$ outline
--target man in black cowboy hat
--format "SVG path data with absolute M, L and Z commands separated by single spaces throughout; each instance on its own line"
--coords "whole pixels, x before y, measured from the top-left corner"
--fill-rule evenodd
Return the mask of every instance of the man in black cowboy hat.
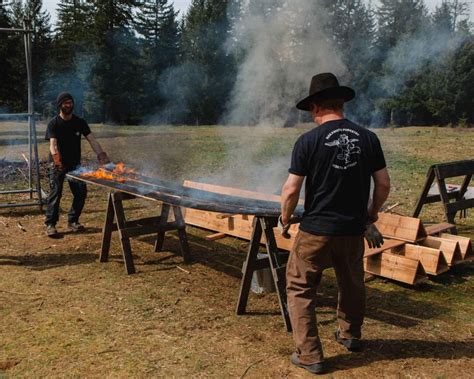
M 329 72 L 313 76 L 310 87 L 309 96 L 298 102 L 297 108 L 311 113 L 314 120 L 319 126 L 300 136 L 294 146 L 288 178 L 282 189 L 282 212 L 279 225 L 285 236 L 291 222 L 291 216 L 297 204 L 301 188 L 305 177 L 305 210 L 287 266 L 287 288 L 288 304 L 296 350 L 291 357 L 292 363 L 309 371 L 318 374 L 326 371 L 321 343 L 318 334 L 315 311 L 317 286 L 323 270 L 329 267 L 334 267 L 339 290 L 337 315 L 338 327 L 335 336 L 337 341 L 351 351 L 359 351 L 363 348 L 360 340 L 365 308 L 365 292 L 363 262 L 364 244 L 364 232 L 370 246 L 379 246 L 383 242 L 372 223 L 376 221 L 378 212 L 388 196 L 390 181 L 383 153 L 377 136 L 372 132 L 355 124 L 343 117 L 343 104 L 355 98 L 355 92 L 349 87 L 340 86 L 335 76 Z M 371 177 L 374 182 L 372 201 L 368 208 Z
M 59 207 L 66 173 L 73 170 L 80 165 L 81 155 L 81 135 L 85 137 L 96 154 L 100 165 L 110 163 L 109 158 L 93 135 L 86 121 L 73 114 L 74 101 L 72 95 L 66 92 L 61 92 L 57 98 L 57 106 L 60 113 L 48 123 L 45 139 L 50 141 L 50 152 L 49 159 L 51 164 L 48 176 L 50 187 L 50 192 L 48 197 L 45 223 L 47 236 L 54 237 L 58 235 L 56 224 L 59 218 Z M 85 228 L 78 222 L 86 199 L 87 189 L 85 183 L 67 178 L 74 199 L 68 214 L 68 230 L 75 232 L 81 231 Z

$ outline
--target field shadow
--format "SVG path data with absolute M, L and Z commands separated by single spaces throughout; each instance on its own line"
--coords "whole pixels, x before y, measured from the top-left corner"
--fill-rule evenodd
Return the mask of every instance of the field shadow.
M 442 275 L 430 277 L 430 281 L 444 285 L 450 285 L 461 284 L 467 281 L 470 277 L 474 276 L 474 262 L 470 262 L 462 264 L 450 268 L 450 270 L 442 274 Z
M 0 209 L 0 214 L 4 217 L 14 217 L 35 216 L 40 216 L 44 214 L 44 211 L 45 207 L 43 204 L 43 210 L 40 211 L 39 206 L 40 205 L 32 205 L 34 206 L 29 206 L 14 208 L 6 208 Z
M 398 287 L 397 283 L 397 288 L 388 292 L 370 286 L 366 286 L 366 317 L 374 320 L 404 328 L 414 327 L 425 321 L 449 312 L 448 307 L 425 300 L 414 299 L 409 296 L 407 291 L 413 291 L 412 288 Z M 201 263 L 215 270 L 236 278 L 242 278 L 241 268 L 246 256 L 246 252 L 220 243 L 215 241 L 211 242 L 203 238 L 188 234 L 190 248 L 194 263 Z M 327 312 L 324 308 L 330 308 L 335 315 L 337 307 L 337 301 L 338 293 L 337 284 L 334 274 L 325 272 L 318 290 L 317 307 L 315 311 L 319 314 Z M 165 240 L 164 250 L 172 253 L 171 257 L 180 255 L 179 239 L 171 232 Z M 458 272 L 449 276 L 454 281 L 466 280 L 468 276 L 472 275 L 473 267 L 455 268 L 463 273 L 460 279 Z M 170 256 L 146 261 L 146 264 L 164 264 Z M 155 244 L 155 236 L 151 235 L 139 239 L 151 245 Z M 417 291 L 429 292 L 433 287 L 428 283 Z M 267 315 L 279 315 L 279 308 L 263 312 Z M 331 320 L 324 320 L 319 323 L 328 324 L 335 321 L 335 317 Z M 252 302 L 254 297 L 259 295 L 251 293 L 248 302 Z M 258 316 L 262 313 L 250 312 L 246 314 Z M 177 262 L 169 263 L 174 266 Z M 445 281 L 450 280 L 445 277 Z
M 426 320 L 434 318 L 449 312 L 449 307 L 425 300 L 412 299 L 406 291 L 415 291 L 412 289 L 397 288 L 388 292 L 370 286 L 366 286 L 366 317 L 374 320 L 404 328 L 409 328 L 414 327 Z M 319 307 L 327 307 L 336 310 L 338 293 L 336 279 L 331 275 L 323 275 L 320 287 L 318 287 L 317 312 Z
M 96 227 L 84 227 L 86 228 L 82 231 L 76 232 L 68 230 L 60 233 L 63 235 L 86 235 L 93 234 L 102 233 L 102 228 Z
M 91 253 L 78 253 L 66 252 L 64 253 L 49 253 L 29 254 L 21 256 L 9 255 L 0 255 L 0 266 L 23 266 L 36 271 L 41 271 L 58 267 L 69 266 L 93 263 L 97 261 L 97 254 Z
M 431 341 L 411 339 L 376 339 L 364 341 L 365 347 L 364 352 L 355 354 L 350 354 L 346 353 L 327 358 L 329 366 L 338 370 L 347 370 L 368 365 L 372 363 L 381 361 L 414 358 L 439 359 L 447 360 L 470 359 L 474 359 L 474 341 L 470 340 L 438 341 Z
M 241 278 L 241 268 L 245 258 L 245 253 L 242 252 L 236 253 L 236 249 L 216 242 L 211 242 L 202 238 L 193 235 L 187 234 L 192 260 L 189 265 L 200 263 L 225 274 L 237 278 Z M 165 252 L 174 254 L 169 257 L 147 260 L 145 264 L 150 264 L 154 263 L 161 264 L 167 259 L 174 256 L 181 256 L 179 240 L 175 232 L 168 232 L 166 236 L 163 248 Z M 146 235 L 137 239 L 154 247 L 157 235 Z M 158 251 L 156 254 L 160 254 Z

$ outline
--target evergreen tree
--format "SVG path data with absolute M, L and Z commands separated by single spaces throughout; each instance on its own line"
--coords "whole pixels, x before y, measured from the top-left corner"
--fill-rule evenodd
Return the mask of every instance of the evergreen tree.
M 342 80 L 350 83 L 358 95 L 357 104 L 347 103 L 346 110 L 354 120 L 363 123 L 369 123 L 371 114 L 374 108 L 373 100 L 370 96 L 370 87 L 375 78 L 374 73 L 376 69 L 377 61 L 374 53 L 375 31 L 375 19 L 373 10 L 361 0 L 337 0 L 333 1 L 325 0 L 323 2 L 328 15 L 325 26 L 326 32 L 342 54 L 343 60 L 348 70 L 347 75 Z
M 85 106 L 86 115 L 95 120 L 121 123 L 133 121 L 136 116 L 133 110 L 137 108 L 139 100 L 137 94 L 142 85 L 137 75 L 141 70 L 138 64 L 138 58 L 139 54 L 137 42 L 132 27 L 133 8 L 136 2 L 132 0 L 91 0 L 93 39 L 95 58 L 91 75 L 91 86 L 86 93 Z
M 177 15 L 172 4 L 168 4 L 168 0 L 145 0 L 137 12 L 135 24 L 137 32 L 142 36 L 141 43 L 143 52 L 144 82 L 143 104 L 142 111 L 145 113 L 153 113 L 157 111 L 159 107 L 163 102 L 159 93 L 160 76 L 167 69 L 176 64 L 178 58 L 179 48 L 179 27 L 177 19 Z
M 181 83 L 173 83 L 177 86 L 181 85 L 192 87 L 192 96 L 186 96 L 186 108 L 183 113 L 186 121 L 199 124 L 216 123 L 222 115 L 233 84 L 235 72 L 233 57 L 226 52 L 225 45 L 230 29 L 230 21 L 226 10 L 231 0 L 193 0 L 185 17 L 184 29 L 182 33 L 182 55 L 185 65 L 182 72 Z
M 21 35 L 15 34 L 0 33 L 0 80 L 2 84 L 0 87 L 0 112 L 7 112 L 21 110 L 21 104 L 23 96 L 23 85 L 20 85 L 19 75 L 25 65 L 19 67 L 14 64 L 18 59 L 15 55 L 20 52 L 15 46 L 22 43 Z M 10 13 L 5 6 L 0 5 L 0 28 L 9 28 L 13 27 Z
M 82 0 L 61 0 L 58 5 L 57 14 L 56 32 L 53 41 L 53 47 L 51 57 L 47 60 L 48 68 L 52 74 L 47 86 L 45 86 L 45 92 L 50 99 L 54 99 L 57 93 L 64 90 L 70 91 L 73 95 L 75 100 L 75 112 L 83 117 L 84 113 L 83 105 L 85 92 L 87 91 L 90 79 L 90 62 L 93 61 L 94 52 L 93 45 L 93 37 L 91 25 L 92 10 L 89 2 Z M 55 107 L 52 102 L 52 111 Z
M 451 32 L 455 32 L 455 21 L 453 17 L 452 11 L 452 7 L 450 5 L 448 1 L 443 1 L 440 5 L 436 7 L 434 12 L 432 15 L 432 25 L 435 30 L 441 30 Z
M 386 49 L 393 48 L 404 37 L 408 35 L 412 35 L 428 24 L 428 16 L 426 7 L 423 0 L 380 0 L 380 4 L 376 11 L 378 28 L 377 29 L 378 34 L 377 39 L 377 43 L 381 49 Z
M 42 109 L 49 99 L 45 99 L 43 89 L 45 83 L 49 78 L 49 73 L 45 64 L 49 57 L 52 44 L 52 37 L 50 17 L 49 13 L 43 9 L 43 0 L 29 0 L 25 3 L 24 16 L 26 24 L 33 28 L 34 32 L 32 36 L 32 55 L 33 87 L 36 109 Z

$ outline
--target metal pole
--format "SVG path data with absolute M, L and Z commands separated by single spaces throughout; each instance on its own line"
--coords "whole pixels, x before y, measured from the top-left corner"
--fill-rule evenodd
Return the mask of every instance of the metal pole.
M 32 122 L 33 118 L 31 115 L 33 112 L 33 106 L 32 102 L 33 98 L 32 79 L 31 64 L 30 34 L 25 32 L 24 36 L 25 54 L 27 74 L 28 103 L 28 149 L 29 147 L 28 156 L 29 160 L 28 165 L 28 180 L 30 191 L 30 199 L 32 199 L 33 194 L 32 189 L 33 185 L 32 184 Z M 26 21 L 23 24 L 25 31 L 27 28 Z
M 12 28 L 0 28 L 0 32 L 15 33 L 23 33 L 25 49 L 25 55 L 27 74 L 28 102 L 28 113 L 10 114 L 0 114 L 0 118 L 9 118 L 28 117 L 28 134 L 29 156 L 28 168 L 29 170 L 29 188 L 25 190 L 20 190 L 0 191 L 1 194 L 29 193 L 32 201 L 34 191 L 38 194 L 38 200 L 24 203 L 0 203 L 0 208 L 39 205 L 41 212 L 42 208 L 42 194 L 40 178 L 39 156 L 38 152 L 36 130 L 36 123 L 34 109 L 33 84 L 32 63 L 31 40 L 30 34 L 35 30 L 26 28 L 26 21 L 23 24 L 24 29 Z M 34 190 L 32 181 L 33 171 L 32 164 L 35 164 L 36 174 L 36 187 Z M 33 155 L 33 148 L 34 150 L 34 158 Z
M 28 82 L 29 92 L 30 93 L 28 110 L 30 123 L 30 127 L 34 152 L 34 156 L 33 159 L 30 159 L 30 176 L 32 172 L 32 167 L 33 161 L 35 166 L 36 183 L 36 191 L 39 203 L 40 212 L 42 209 L 42 195 L 40 177 L 40 160 L 38 150 L 37 138 L 36 123 L 34 104 L 33 80 L 32 61 L 31 37 L 31 33 L 24 34 L 27 38 L 28 55 L 28 59 L 30 71 L 29 78 Z M 30 198 L 32 198 L 33 189 L 31 185 L 30 187 L 32 192 L 30 194 Z M 30 156 L 31 154 L 31 145 L 30 147 Z

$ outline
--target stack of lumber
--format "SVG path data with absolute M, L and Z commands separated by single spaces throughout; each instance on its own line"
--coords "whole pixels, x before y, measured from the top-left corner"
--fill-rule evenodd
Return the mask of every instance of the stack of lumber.
M 427 275 L 438 275 L 446 271 L 453 265 L 474 259 L 470 238 L 444 233 L 453 226 L 447 223 L 439 224 L 425 228 L 420 219 L 387 213 L 380 213 L 376 225 L 384 237 L 384 245 L 380 248 L 371 249 L 366 245 L 364 260 L 365 271 L 375 275 L 413 285 L 427 279 Z M 230 215 L 185 208 L 184 215 L 187 224 L 210 230 L 214 232 L 207 237 L 210 241 L 229 236 L 250 240 L 254 216 L 240 215 Z M 279 196 L 221 186 L 189 181 L 185 181 L 184 186 L 224 194 L 262 200 L 281 201 Z M 284 239 L 276 229 L 275 236 L 278 248 L 282 250 L 291 250 L 298 230 L 298 225 L 294 224 L 290 229 L 291 239 Z

